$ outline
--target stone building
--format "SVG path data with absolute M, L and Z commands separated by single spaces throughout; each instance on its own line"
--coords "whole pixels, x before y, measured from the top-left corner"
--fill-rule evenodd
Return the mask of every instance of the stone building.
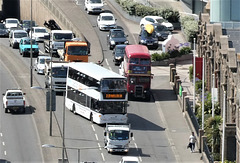
M 224 155 L 226 160 L 240 162 L 240 107 L 239 103 L 240 97 L 240 29 L 233 29 L 223 28 L 221 23 L 210 23 L 210 17 L 208 13 L 200 14 L 199 27 L 199 33 L 197 37 L 197 51 L 198 57 L 205 57 L 205 69 L 206 89 L 211 92 L 214 82 L 218 93 L 218 101 L 220 105 L 221 111 L 221 115 L 223 118 L 223 111 L 224 103 L 225 101 L 226 114 L 225 118 L 226 122 L 225 129 L 224 151 Z M 226 92 L 226 97 L 224 100 L 224 92 Z

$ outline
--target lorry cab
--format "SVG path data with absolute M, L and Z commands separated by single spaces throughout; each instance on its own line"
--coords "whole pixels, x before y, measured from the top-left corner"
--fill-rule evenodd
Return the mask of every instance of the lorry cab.
M 130 132 L 130 126 L 129 124 L 125 124 L 109 125 L 107 124 L 105 129 L 104 136 L 105 150 L 106 148 L 109 153 L 116 152 L 126 152 L 126 154 L 129 150 L 129 145 L 131 138 L 132 136 L 133 138 L 133 133 Z

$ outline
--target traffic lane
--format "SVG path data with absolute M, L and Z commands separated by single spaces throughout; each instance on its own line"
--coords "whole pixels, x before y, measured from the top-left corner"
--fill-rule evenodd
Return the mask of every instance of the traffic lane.
M 165 131 L 166 129 L 161 119 L 159 118 L 161 117 L 158 109 L 156 106 L 155 102 L 149 102 L 149 103 L 137 101 L 132 101 L 129 103 L 132 108 L 128 110 L 129 114 L 128 112 L 129 122 L 130 122 L 132 131 L 134 135 L 135 141 L 137 145 L 137 150 L 142 158 L 143 162 L 157 162 L 161 159 L 162 162 L 175 162 L 175 158 L 173 153 L 171 149 L 171 145 L 169 143 L 168 138 Z
M 40 146 L 39 148 L 40 141 L 39 143 L 39 138 L 37 134 L 35 123 L 32 116 L 30 111 L 26 109 L 26 114 L 20 114 L 4 113 L 4 109 L 0 109 L 0 132 L 1 138 L 0 136 L 1 142 L 1 158 L 4 158 L 9 161 L 14 162 L 43 162 Z M 0 76 L 1 74 L 0 87 L 1 93 L 5 92 L 7 88 L 20 88 L 16 83 L 17 83 L 9 71 L 3 64 L 3 61 L 1 57 L 0 66 Z M 2 104 L 2 95 L 0 101 Z M 28 154 L 31 153 L 31 155 Z
M 80 150 L 80 160 L 81 162 L 86 161 L 90 161 L 94 162 L 103 161 L 102 155 L 100 150 L 99 147 L 100 145 L 99 140 L 96 139 L 96 135 L 95 131 L 92 126 L 92 123 L 87 119 L 75 114 L 66 108 L 65 109 L 65 145 L 66 147 L 70 147 L 79 148 Z M 57 98 L 56 109 L 55 114 L 58 120 L 61 131 L 63 131 L 63 113 L 64 103 L 63 96 L 58 94 Z M 78 158 L 78 151 L 73 149 L 67 149 L 67 155 L 70 162 L 77 162 Z M 91 147 L 95 149 L 81 149 L 85 147 Z

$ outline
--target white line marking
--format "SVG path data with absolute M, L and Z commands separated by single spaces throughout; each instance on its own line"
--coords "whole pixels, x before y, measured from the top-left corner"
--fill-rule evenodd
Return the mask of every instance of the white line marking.
M 95 133 L 95 129 L 93 125 L 92 124 L 92 128 Z
M 100 143 L 98 143 L 99 149 L 99 150 L 103 150 L 102 149 L 100 145 Z
M 38 51 L 42 54 L 43 54 L 45 53 L 40 50 Z
M 142 159 L 140 155 L 139 158 L 140 162 L 142 162 Z
M 133 141 L 135 141 L 134 137 L 132 137 Z
M 138 150 L 137 144 L 135 142 L 134 144 L 136 149 Z
M 3 135 L 1 132 L 0 134 L 1 138 Z
M 105 61 L 108 66 L 109 66 L 108 60 L 106 58 Z
M 7 153 L 8 152 L 4 151 L 4 155 L 7 155 Z
M 112 69 L 109 65 L 109 68 L 112 72 Z
M 96 140 L 98 140 L 98 138 L 97 134 L 95 134 Z
M 105 159 L 103 153 L 101 153 L 102 158 L 105 163 Z
M 5 142 L 2 142 L 2 145 L 5 146 Z

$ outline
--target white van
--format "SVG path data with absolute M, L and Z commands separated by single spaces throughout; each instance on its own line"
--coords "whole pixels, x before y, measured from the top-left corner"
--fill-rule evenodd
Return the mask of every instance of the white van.
M 9 44 L 10 48 L 12 45 L 12 48 L 17 48 L 19 47 L 19 43 L 21 39 L 21 38 L 26 37 L 28 37 L 28 35 L 26 31 L 24 30 L 11 30 L 9 36 Z

